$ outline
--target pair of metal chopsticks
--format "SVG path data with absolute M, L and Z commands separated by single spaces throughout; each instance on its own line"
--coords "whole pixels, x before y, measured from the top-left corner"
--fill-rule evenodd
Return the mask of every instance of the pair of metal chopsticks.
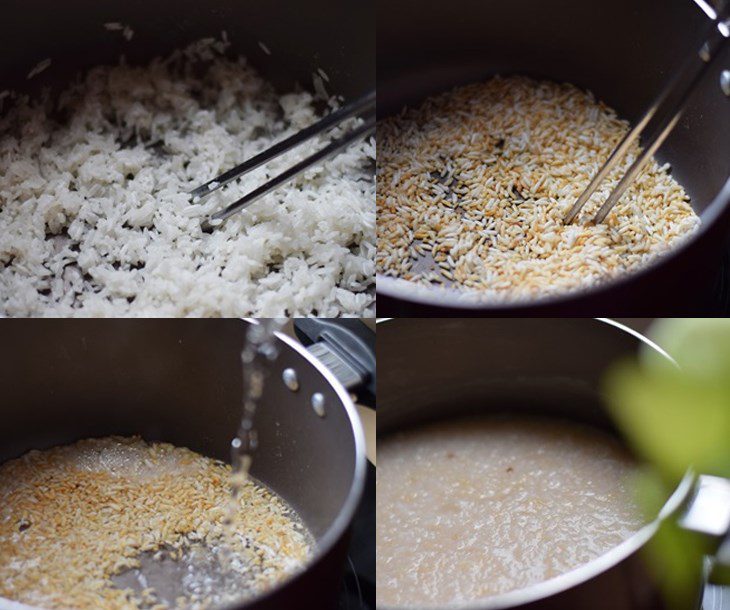
M 677 124 L 690 96 L 712 63 L 720 54 L 730 36 L 730 19 L 728 19 L 728 1 L 720 14 L 705 3 L 703 9 L 713 21 L 710 32 L 698 53 L 689 58 L 675 76 L 670 81 L 638 122 L 621 141 L 564 218 L 566 224 L 571 223 L 612 170 L 617 167 L 634 142 L 638 139 L 662 106 L 669 102 L 668 108 L 662 116 L 645 147 L 597 212 L 593 220 L 595 224 L 602 222 L 610 211 L 617 203 Z
M 261 197 L 289 181 L 313 165 L 320 163 L 337 154 L 358 140 L 372 134 L 376 127 L 375 109 L 376 93 L 372 91 L 353 102 L 329 114 L 319 121 L 257 155 L 196 188 L 190 192 L 193 203 L 197 203 L 204 197 L 273 159 L 340 124 L 344 121 L 355 116 L 363 115 L 364 123 L 333 141 L 326 146 L 221 210 L 212 215 L 201 224 L 204 231 L 211 232 L 226 219 L 247 207 Z

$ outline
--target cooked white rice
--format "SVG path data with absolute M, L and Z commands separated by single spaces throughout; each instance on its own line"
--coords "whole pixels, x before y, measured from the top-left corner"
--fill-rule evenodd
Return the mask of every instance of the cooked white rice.
M 119 22 L 108 22 L 104 23 L 104 27 L 109 31 L 117 31 L 122 32 L 123 37 L 128 41 L 132 39 L 134 35 L 134 31 L 130 26 L 123 24 Z
M 325 144 L 317 139 L 259 169 L 194 205 L 186 192 L 317 120 L 312 95 L 304 91 L 279 96 L 243 59 L 231 60 L 219 56 L 226 43 L 209 39 L 143 68 L 124 65 L 97 68 L 63 94 L 57 104 L 21 101 L 0 120 L 0 313 L 13 316 L 235 316 L 372 315 L 375 247 L 374 140 L 361 143 L 265 197 L 206 236 L 200 229 L 202 220 Z
M 330 96 L 326 89 L 324 79 L 317 73 L 313 73 L 312 78 L 313 88 L 317 97 L 323 100 L 328 100 Z
M 485 83 L 469 85 L 427 100 L 421 106 L 379 123 L 377 186 L 378 239 L 377 268 L 380 273 L 427 288 L 446 286 L 460 289 L 463 298 L 497 302 L 525 300 L 589 287 L 638 268 L 675 245 L 697 228 L 700 223 L 682 187 L 669 175 L 668 168 L 652 161 L 603 223 L 596 227 L 589 221 L 639 151 L 636 145 L 619 170 L 609 177 L 572 225 L 565 226 L 562 218 L 629 128 L 612 110 L 575 86 L 515 77 L 494 78 Z
M 26 78 L 29 80 L 40 74 L 49 68 L 52 62 L 52 58 L 46 58 L 34 66 L 28 74 Z

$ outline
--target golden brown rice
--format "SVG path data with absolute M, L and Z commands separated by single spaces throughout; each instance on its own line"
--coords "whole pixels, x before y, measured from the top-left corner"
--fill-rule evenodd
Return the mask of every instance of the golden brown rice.
M 627 155 L 621 168 L 610 176 L 571 226 L 564 225 L 563 216 L 629 128 L 627 122 L 618 118 L 613 110 L 572 85 L 536 81 L 524 77 L 494 78 L 485 83 L 472 84 L 428 99 L 420 106 L 378 124 L 377 210 L 378 230 L 377 266 L 379 273 L 424 285 L 451 285 L 480 293 L 479 298 L 500 301 L 524 300 L 589 287 L 640 267 L 677 244 L 700 225 L 683 188 L 669 175 L 669 167 L 652 161 L 603 223 L 595 227 L 589 220 L 638 152 L 638 145 Z
M 178 560 L 193 548 L 219 549 L 224 542 L 238 587 L 245 582 L 253 595 L 273 585 L 301 566 L 311 552 L 310 537 L 289 507 L 274 494 L 249 479 L 239 495 L 241 507 L 234 520 L 236 535 L 230 537 L 222 524 L 230 500 L 229 487 L 230 466 L 187 450 L 162 443 L 148 444 L 138 438 L 114 438 L 88 440 L 44 451 L 34 451 L 0 466 L 0 597 L 44 608 L 111 609 L 165 608 L 151 588 L 140 593 L 116 586 L 111 577 L 138 565 L 142 553 L 164 552 Z M 211 601 L 190 595 L 178 600 L 178 606 L 203 609 Z M 222 596 L 217 602 L 231 601 Z

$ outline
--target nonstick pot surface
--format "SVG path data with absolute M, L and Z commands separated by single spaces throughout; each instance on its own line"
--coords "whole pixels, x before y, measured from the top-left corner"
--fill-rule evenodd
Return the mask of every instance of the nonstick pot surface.
M 380 363 L 378 432 L 383 434 L 401 426 L 421 423 L 436 415 L 506 410 L 548 413 L 570 419 L 579 419 L 596 426 L 613 430 L 613 425 L 604 408 L 600 386 L 604 374 L 616 361 L 636 354 L 644 340 L 623 327 L 618 328 L 611 322 L 592 319 L 506 319 L 491 318 L 487 319 L 394 319 L 379 323 L 378 358 Z
M 80 71 L 101 64 L 116 64 L 122 54 L 131 62 L 144 63 L 205 37 L 220 37 L 224 29 L 231 42 L 231 52 L 245 56 L 264 76 L 283 91 L 290 91 L 296 83 L 311 89 L 313 73 L 320 67 L 329 75 L 328 91 L 350 98 L 373 88 L 375 79 L 374 14 L 368 3 L 313 0 L 304 6 L 292 0 L 253 0 L 245 2 L 222 0 L 207 2 L 160 0 L 149 2 L 141 0 L 96 2 L 85 0 L 69 3 L 47 2 L 23 2 L 13 0 L 5 5 L 0 32 L 0 88 L 36 92 L 49 83 L 64 86 Z M 119 33 L 105 30 L 104 23 L 122 23 L 130 26 L 135 33 L 128 43 Z M 53 61 L 50 69 L 29 82 L 25 77 L 34 66 L 47 57 Z M 270 55 L 263 50 L 260 42 L 270 51 Z
M 248 322 L 235 320 L 3 320 L 0 326 L 0 384 L 4 389 L 0 435 L 0 462 L 19 456 L 31 449 L 42 449 L 89 437 L 139 434 L 147 440 L 161 440 L 189 448 L 208 456 L 229 461 L 229 448 L 241 415 L 242 378 L 240 355 Z M 298 512 L 318 543 L 310 569 L 294 579 L 295 584 L 304 581 L 308 594 L 317 589 L 324 608 L 337 593 L 348 527 L 361 496 L 365 473 L 364 442 L 362 430 L 350 397 L 322 365 L 310 358 L 302 347 L 282 335 L 279 356 L 268 379 L 255 421 L 260 443 L 250 473 L 284 498 Z M 293 367 L 298 373 L 299 391 L 293 392 L 283 384 L 282 370 Z M 319 417 L 311 407 L 311 397 L 316 391 L 324 394 L 326 417 Z M 320 575 L 312 583 L 309 571 Z
M 698 49 L 708 22 L 703 12 L 691 1 L 677 0 L 661 3 L 625 0 L 584 3 L 579 0 L 548 0 L 544 2 L 480 2 L 473 0 L 425 4 L 407 0 L 381 1 L 378 7 L 378 113 L 382 119 L 433 94 L 465 83 L 483 80 L 494 74 L 520 74 L 572 83 L 590 90 L 629 120 L 636 121 L 683 59 Z M 435 290 L 426 295 L 395 286 L 389 278 L 378 277 L 379 314 L 389 316 L 489 315 L 593 315 L 597 312 L 610 315 L 678 315 L 707 310 L 709 299 L 705 298 L 716 278 L 728 236 L 730 189 L 730 107 L 719 86 L 720 71 L 730 65 L 730 48 L 726 48 L 694 95 L 680 123 L 656 155 L 661 162 L 670 162 L 673 174 L 691 196 L 691 203 L 704 221 L 700 231 L 688 244 L 642 271 L 590 290 L 527 303 L 469 304 Z

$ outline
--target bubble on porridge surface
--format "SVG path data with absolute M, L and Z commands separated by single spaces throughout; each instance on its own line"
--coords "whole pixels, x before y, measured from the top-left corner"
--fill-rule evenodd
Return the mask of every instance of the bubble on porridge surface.
M 390 436 L 380 441 L 377 480 L 377 604 L 398 605 L 432 605 L 472 601 L 518 589 L 558 576 L 604 554 L 640 529 L 642 522 L 630 492 L 628 478 L 636 467 L 627 452 L 607 434 L 579 425 L 541 420 L 478 418 L 441 422 Z

